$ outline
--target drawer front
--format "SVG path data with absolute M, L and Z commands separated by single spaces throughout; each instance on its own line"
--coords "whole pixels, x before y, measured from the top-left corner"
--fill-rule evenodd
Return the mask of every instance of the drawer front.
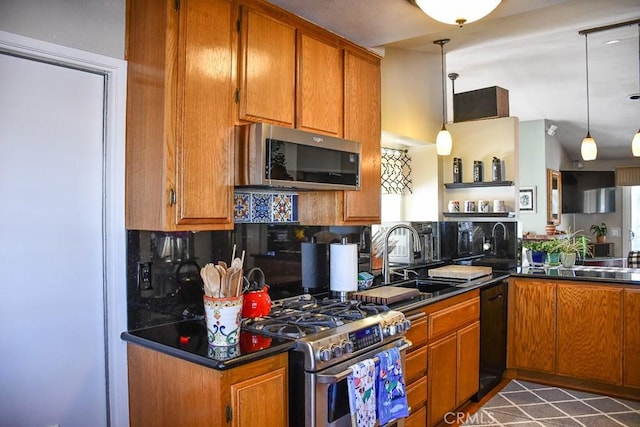
M 414 412 L 412 411 L 410 416 L 405 418 L 404 427 L 426 427 L 426 409 L 423 405 L 418 411 Z
M 417 380 L 426 375 L 427 371 L 427 347 L 423 347 L 411 353 L 406 356 L 405 369 L 405 383 L 410 384 Z
M 407 319 L 411 321 L 411 326 L 406 335 L 406 338 L 412 342 L 412 347 L 408 351 L 409 353 L 417 349 L 428 342 L 428 317 L 421 311 L 407 314 Z
M 427 377 L 425 376 L 410 385 L 406 389 L 407 399 L 409 407 L 412 408 L 412 412 L 416 411 L 422 406 L 426 405 L 427 395 Z
M 458 329 L 466 324 L 479 320 L 480 303 L 479 305 L 479 296 L 472 299 L 438 311 L 430 315 L 428 323 L 429 324 L 428 333 L 430 339 L 436 338 Z

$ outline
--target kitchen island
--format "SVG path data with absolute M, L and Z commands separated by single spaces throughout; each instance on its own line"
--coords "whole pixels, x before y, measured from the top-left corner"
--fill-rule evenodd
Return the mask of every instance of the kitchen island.
M 523 268 L 509 278 L 507 377 L 633 399 L 640 399 L 640 269 L 577 266 L 573 268 Z

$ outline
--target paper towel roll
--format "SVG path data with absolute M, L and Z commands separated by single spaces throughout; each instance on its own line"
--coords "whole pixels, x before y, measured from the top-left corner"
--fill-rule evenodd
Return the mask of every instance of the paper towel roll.
M 310 242 L 301 243 L 302 280 L 302 284 L 303 288 L 326 288 L 328 284 L 328 272 L 327 245 Z
M 358 261 L 358 244 L 341 244 L 335 243 L 330 245 L 330 290 L 333 292 L 352 292 L 357 291 Z

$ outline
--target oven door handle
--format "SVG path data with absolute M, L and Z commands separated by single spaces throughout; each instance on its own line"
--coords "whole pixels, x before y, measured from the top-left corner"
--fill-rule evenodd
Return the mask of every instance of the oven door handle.
M 327 384 L 331 384 L 339 382 L 347 378 L 352 372 L 352 368 L 348 368 L 336 374 L 329 375 L 321 374 L 316 374 L 316 379 L 317 383 Z M 412 346 L 411 342 L 405 339 L 402 343 L 397 349 L 401 352 L 406 350 Z M 373 359 L 375 363 L 379 361 L 379 357 L 375 356 Z

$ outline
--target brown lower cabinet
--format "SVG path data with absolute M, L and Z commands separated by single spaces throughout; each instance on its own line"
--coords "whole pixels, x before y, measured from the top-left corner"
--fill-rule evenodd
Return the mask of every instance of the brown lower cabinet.
M 624 358 L 623 381 L 625 386 L 640 388 L 640 289 L 633 290 L 629 289 L 624 289 L 624 339 L 625 349 Z
M 631 286 L 574 281 L 557 281 L 538 278 L 533 279 L 514 277 L 509 278 L 508 332 L 508 376 L 607 394 L 640 399 L 640 291 Z
M 259 427 L 288 426 L 288 399 L 287 354 L 283 353 L 227 370 L 217 370 L 171 356 L 133 344 L 128 344 L 128 353 L 130 426 L 142 426 L 214 426 Z
M 431 426 L 441 423 L 448 412 L 453 412 L 467 401 L 478 390 L 479 380 L 479 292 L 475 290 L 426 306 L 421 309 L 407 313 L 407 317 L 413 324 L 406 337 L 413 343 L 406 356 L 405 374 L 410 415 L 405 421 L 405 426 Z

